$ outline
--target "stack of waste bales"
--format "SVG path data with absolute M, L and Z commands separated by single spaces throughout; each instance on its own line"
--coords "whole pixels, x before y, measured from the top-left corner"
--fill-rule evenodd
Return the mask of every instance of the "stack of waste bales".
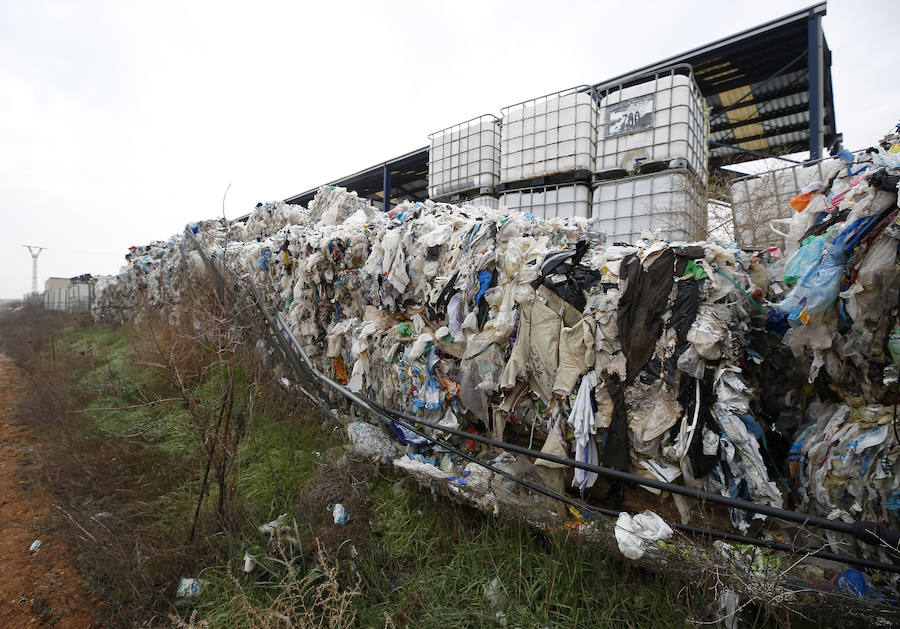
M 900 226 L 897 217 L 897 188 L 900 177 L 900 134 L 896 131 L 883 138 L 879 147 L 855 155 L 844 154 L 840 168 L 830 170 L 828 180 L 811 182 L 788 203 L 794 212 L 788 225 L 789 241 L 795 249 L 780 272 L 784 296 L 769 314 L 770 328 L 775 329 L 798 362 L 800 375 L 793 386 L 770 384 L 772 413 L 781 432 L 793 436 L 789 458 L 799 506 L 833 519 L 881 521 L 896 529 L 900 512 L 900 477 L 897 470 L 900 447 L 897 422 L 898 368 L 900 361 L 900 274 L 897 267 Z
M 134 319 L 145 305 L 168 309 L 203 279 L 203 262 L 185 242 L 196 241 L 208 259 L 259 285 L 269 308 L 281 314 L 318 369 L 351 391 L 437 424 L 656 479 L 779 507 L 791 507 L 850 522 L 865 519 L 896 528 L 900 501 L 896 415 L 900 353 L 897 192 L 900 175 L 900 138 L 895 132 L 870 152 L 853 155 L 839 173 L 789 201 L 794 212 L 789 229 L 799 247 L 789 258 L 775 247 L 752 253 L 706 241 L 675 243 L 641 238 L 633 245 L 610 244 L 594 217 L 538 218 L 531 213 L 428 202 L 403 202 L 385 213 L 343 188 L 323 187 L 307 208 L 279 203 L 259 204 L 243 223 L 203 222 L 189 226 L 189 233 L 133 251 L 116 281 L 99 292 L 95 316 Z M 549 508 L 534 494 L 396 424 L 395 465 L 442 483 L 487 509 L 504 503 Z M 514 475 L 603 504 L 620 504 L 624 488 L 593 474 L 523 455 L 498 452 L 453 435 L 445 437 L 457 447 Z M 733 508 L 728 514 L 734 528 L 747 532 L 757 515 Z M 674 501 L 684 521 L 696 515 L 682 499 Z M 859 547 L 859 554 L 882 552 Z
M 657 478 L 678 479 L 771 504 L 782 504 L 782 497 L 769 478 L 757 440 L 742 421 L 751 393 L 742 380 L 742 361 L 753 310 L 747 294 L 758 290 L 749 269 L 762 262 L 709 242 L 675 247 L 661 241 L 636 246 L 607 246 L 593 221 L 585 217 L 536 219 L 528 214 L 426 202 L 402 203 L 385 214 L 347 190 L 325 187 L 307 209 L 278 203 L 258 205 L 243 224 L 199 223 L 189 228 L 211 262 L 226 264 L 261 287 L 271 309 L 282 314 L 319 369 L 355 392 L 437 423 L 528 444 L 549 453 L 564 454 Z M 179 235 L 160 248 L 150 268 L 183 268 L 164 295 L 158 282 L 146 282 L 144 267 L 132 259 L 102 299 L 135 314 L 143 303 L 165 304 L 197 280 L 197 259 Z M 556 487 L 590 492 L 597 478 L 507 455 L 514 467 Z M 442 452 L 433 461 L 446 474 L 460 478 L 471 463 Z M 473 480 L 466 491 L 484 490 L 478 499 L 487 505 L 514 498 L 508 486 L 502 496 Z M 432 455 L 427 442 L 398 428 L 400 438 Z M 725 446 L 739 439 L 743 449 L 738 457 Z

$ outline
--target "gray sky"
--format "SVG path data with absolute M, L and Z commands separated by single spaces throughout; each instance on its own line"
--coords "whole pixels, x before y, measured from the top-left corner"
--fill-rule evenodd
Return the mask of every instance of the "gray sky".
M 278 200 L 426 144 L 428 133 L 523 100 L 575 85 L 601 81 L 808 6 L 813 0 L 582 2 L 487 1 L 418 2 L 169 2 L 0 0 L 0 297 L 19 297 L 30 289 L 31 260 L 22 243 L 49 247 L 40 257 L 40 289 L 46 277 L 118 272 L 127 247 L 169 237 L 191 221 L 220 215 L 222 194 L 231 182 L 225 213 L 237 217 L 262 200 Z M 848 148 L 863 147 L 880 138 L 900 117 L 900 89 L 892 63 L 900 1 L 831 0 L 823 26 L 834 57 L 833 75 L 837 121 Z

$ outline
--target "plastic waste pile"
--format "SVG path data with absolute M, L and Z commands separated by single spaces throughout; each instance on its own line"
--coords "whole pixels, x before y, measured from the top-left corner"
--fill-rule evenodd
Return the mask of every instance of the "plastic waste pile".
M 789 228 L 800 248 L 785 264 L 782 278 L 785 295 L 769 315 L 769 327 L 783 336 L 782 341 L 796 359 L 800 377 L 769 386 L 771 413 L 780 432 L 794 437 L 788 457 L 796 484 L 798 507 L 850 523 L 861 518 L 897 527 L 900 505 L 896 411 L 900 349 L 898 247 L 900 243 L 900 223 L 897 218 L 897 188 L 900 177 L 900 133 L 894 131 L 877 146 L 857 155 L 841 153 L 845 165 L 828 181 L 812 183 L 790 202 L 796 211 Z
M 95 299 L 91 307 L 93 319 L 98 322 L 122 322 L 140 319 L 145 308 L 159 310 L 179 301 L 184 282 L 181 273 L 184 266 L 180 244 L 183 236 L 177 235 L 166 241 L 154 241 L 143 247 L 131 246 L 126 255 L 126 264 L 115 278 L 104 276 L 98 279 L 95 289 Z
M 648 237 L 630 246 L 608 246 L 590 219 L 536 219 L 527 213 L 407 201 L 384 213 L 342 188 L 323 187 L 308 208 L 277 203 L 259 204 L 243 224 L 206 221 L 189 227 L 207 254 L 254 281 L 272 309 L 281 312 L 317 368 L 353 391 L 434 423 L 645 476 L 775 506 L 791 507 L 845 520 L 863 518 L 895 526 L 900 507 L 893 415 L 900 351 L 897 311 L 900 277 L 895 268 L 900 227 L 896 220 L 900 146 L 892 135 L 880 146 L 858 155 L 842 154 L 846 164 L 830 181 L 814 183 L 791 203 L 796 211 L 789 230 L 798 247 L 787 260 L 777 248 L 749 253 L 716 242 L 668 243 Z M 176 299 L 204 276 L 201 260 L 180 235 L 132 253 L 116 282 L 104 291 L 94 312 L 98 319 L 135 317 L 142 303 L 163 304 Z M 392 426 L 406 450 L 394 447 L 356 421 L 353 432 L 355 446 L 392 458 L 397 466 L 452 486 L 484 506 L 527 501 L 521 487 L 499 482 L 492 473 L 397 425 Z M 552 488 L 618 504 L 624 489 L 591 473 L 491 450 L 446 433 L 443 438 L 508 472 L 535 479 Z M 732 525 L 745 532 L 755 515 L 731 509 Z M 685 520 L 691 517 L 683 500 L 675 501 Z
M 526 214 L 432 203 L 403 203 L 385 214 L 345 190 L 325 187 L 307 209 L 278 203 L 257 205 L 245 223 L 225 227 L 214 221 L 190 226 L 211 259 L 223 259 L 256 282 L 274 310 L 280 310 L 319 368 L 351 390 L 446 426 L 526 444 L 550 452 L 670 481 L 683 477 L 686 482 L 778 506 L 783 498 L 769 477 L 756 436 L 745 427 L 751 395 L 740 365 L 753 310 L 749 292 L 759 291 L 750 268 L 769 264 L 767 256 L 752 256 L 713 243 L 675 244 L 645 240 L 633 246 L 605 246 L 603 234 L 584 218 L 537 220 Z M 142 301 L 156 305 L 188 286 L 169 286 L 164 299 L 159 279 L 176 276 L 183 283 L 197 277 L 195 253 L 181 247 L 182 235 L 131 258 L 115 286 L 107 290 L 97 309 L 133 313 Z M 561 489 L 567 484 L 584 493 L 592 490 L 597 476 L 505 454 L 494 460 Z M 434 467 L 434 477 L 477 488 L 478 467 L 444 454 L 400 464 Z M 429 455 L 428 441 L 395 425 L 400 440 Z M 192 267 L 190 273 L 168 273 L 179 265 Z M 474 452 L 474 443 L 458 444 Z

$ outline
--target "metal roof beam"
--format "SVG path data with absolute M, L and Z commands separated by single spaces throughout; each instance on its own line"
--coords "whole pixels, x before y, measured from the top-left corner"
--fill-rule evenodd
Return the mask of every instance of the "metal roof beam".
M 824 96 L 824 52 L 823 48 L 822 15 L 810 10 L 807 20 L 807 29 L 808 39 L 807 58 L 809 93 L 809 154 L 810 160 L 820 159 L 824 150 L 824 111 L 825 107 Z
M 733 122 L 724 122 L 710 127 L 710 135 L 735 129 L 746 125 L 766 122 L 788 117 L 797 114 L 804 114 L 808 112 L 808 105 L 805 103 L 794 106 L 783 108 L 773 112 L 760 114 L 744 120 Z
M 789 134 L 793 132 L 799 132 L 804 131 L 809 127 L 805 121 L 800 123 L 796 123 L 788 126 L 780 126 L 776 128 L 767 130 L 752 136 L 740 137 L 735 140 L 740 144 L 751 142 L 757 140 L 767 140 L 771 138 Z
M 752 155 L 759 158 L 770 159 L 776 159 L 796 164 L 802 164 L 806 163 L 775 155 L 768 154 L 734 145 L 717 142 L 710 142 L 710 145 L 713 145 L 717 147 L 724 148 Z
M 805 95 L 808 91 L 805 86 L 800 87 L 794 86 L 774 92 L 767 93 L 758 100 L 754 98 L 743 103 L 743 106 L 759 105 L 760 106 L 765 105 L 772 101 L 790 96 L 801 95 Z M 715 115 L 721 108 L 713 106 L 711 113 L 711 117 Z
M 741 51 L 729 50 L 727 57 L 718 57 L 708 61 L 694 60 L 693 66 L 698 83 L 710 86 L 722 81 L 722 77 L 732 74 L 734 69 L 760 69 L 760 79 L 771 74 L 790 57 L 804 53 L 806 49 L 805 45 L 781 45 L 775 44 L 764 47 L 757 42 L 753 48 L 748 47 L 745 52 Z
M 734 108 L 744 101 L 747 97 L 754 96 L 763 88 L 784 73 L 792 66 L 801 60 L 805 56 L 805 52 L 799 55 L 783 66 L 777 71 L 762 83 L 753 88 L 744 96 L 729 106 L 721 110 L 710 118 L 710 123 Z

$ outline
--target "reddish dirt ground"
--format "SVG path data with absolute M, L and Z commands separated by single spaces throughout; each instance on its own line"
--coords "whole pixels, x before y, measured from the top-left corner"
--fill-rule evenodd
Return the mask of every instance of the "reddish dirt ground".
M 47 518 L 52 508 L 52 498 L 27 480 L 32 466 L 28 432 L 15 418 L 13 407 L 22 390 L 18 370 L 10 359 L 0 354 L 0 627 L 8 628 L 29 627 L 54 627 L 60 629 L 78 629 L 96 626 L 91 604 L 84 594 L 77 574 L 62 545 L 55 542 L 47 527 Z M 39 550 L 32 552 L 28 548 L 36 538 L 44 541 Z

